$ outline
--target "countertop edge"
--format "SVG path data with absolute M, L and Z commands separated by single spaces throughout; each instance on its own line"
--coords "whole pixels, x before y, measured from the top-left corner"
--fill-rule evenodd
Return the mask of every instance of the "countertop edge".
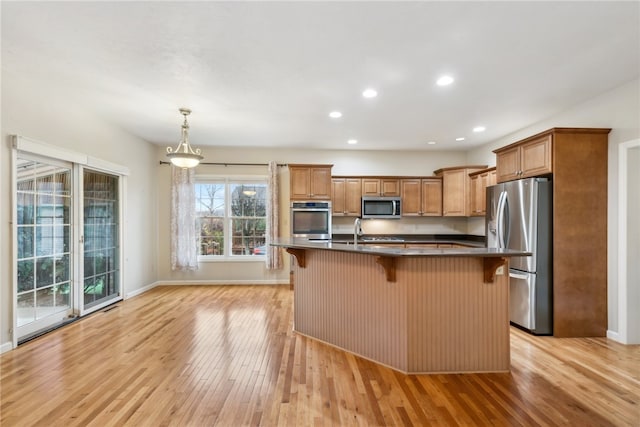
M 434 256 L 457 257 L 509 257 L 530 256 L 531 252 L 518 251 L 506 249 L 479 247 L 455 248 L 407 248 L 387 247 L 383 244 L 379 245 L 369 243 L 356 245 L 343 243 L 336 243 L 329 241 L 311 241 L 304 239 L 279 239 L 271 243 L 272 246 L 297 249 L 327 250 L 383 256 L 394 257 L 413 257 Z

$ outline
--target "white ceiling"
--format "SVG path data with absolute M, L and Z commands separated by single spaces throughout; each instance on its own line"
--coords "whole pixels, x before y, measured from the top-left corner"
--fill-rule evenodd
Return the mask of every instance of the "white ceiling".
M 190 107 L 191 141 L 194 146 L 283 147 L 395 150 L 466 149 L 506 135 L 634 79 L 640 75 L 640 2 L 137 2 L 2 2 L 2 73 L 18 73 L 34 82 L 43 81 L 68 94 L 69 99 L 151 142 L 161 145 L 175 145 L 179 138 L 181 119 L 178 107 Z M 435 80 L 446 72 L 457 80 L 449 87 L 435 86 Z M 363 99 L 361 91 L 370 85 L 380 92 L 376 99 Z M 332 109 L 344 112 L 337 121 L 327 116 Z M 471 132 L 479 124 L 488 128 L 483 134 Z M 360 140 L 356 147 L 345 144 L 351 137 Z

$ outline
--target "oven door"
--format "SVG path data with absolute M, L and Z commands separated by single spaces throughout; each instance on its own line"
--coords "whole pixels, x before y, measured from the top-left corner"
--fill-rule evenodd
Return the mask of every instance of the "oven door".
M 322 208 L 291 208 L 291 233 L 292 237 L 300 238 L 317 239 L 327 240 L 331 239 L 331 213 L 330 209 Z

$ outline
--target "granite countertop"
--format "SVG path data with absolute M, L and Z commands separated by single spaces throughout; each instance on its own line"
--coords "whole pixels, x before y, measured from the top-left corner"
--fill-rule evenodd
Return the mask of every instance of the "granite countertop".
M 301 249 L 334 250 L 332 251 L 352 252 L 394 257 L 417 256 L 437 256 L 460 257 L 503 257 L 530 256 L 531 252 L 518 251 L 506 249 L 479 247 L 435 248 L 402 248 L 390 246 L 387 244 L 373 244 L 371 243 L 354 245 L 353 243 L 340 242 L 325 240 L 316 240 L 289 238 L 281 238 L 271 243 L 271 245 L 288 248 Z M 438 243 L 444 242 L 439 240 Z
M 485 247 L 485 236 L 448 234 L 444 235 L 403 235 L 399 235 L 366 235 L 361 237 L 357 242 L 367 244 L 392 244 L 396 243 L 415 244 L 454 244 L 477 248 L 481 248 Z M 332 242 L 337 243 L 348 243 L 353 244 L 353 235 L 341 234 L 336 234 L 332 236 Z

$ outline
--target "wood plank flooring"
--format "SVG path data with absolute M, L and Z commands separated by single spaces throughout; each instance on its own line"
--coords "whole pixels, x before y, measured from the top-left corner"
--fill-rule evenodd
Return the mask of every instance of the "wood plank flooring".
M 260 286 L 170 286 L 157 288 L 39 338 L 1 356 L 0 375 L 1 406 L 0 425 L 5 426 L 314 426 L 505 425 L 640 426 L 640 346 L 625 346 L 606 339 L 559 339 L 551 337 L 534 337 L 512 328 L 512 369 L 509 374 L 405 375 L 292 333 L 292 293 L 287 286 Z

